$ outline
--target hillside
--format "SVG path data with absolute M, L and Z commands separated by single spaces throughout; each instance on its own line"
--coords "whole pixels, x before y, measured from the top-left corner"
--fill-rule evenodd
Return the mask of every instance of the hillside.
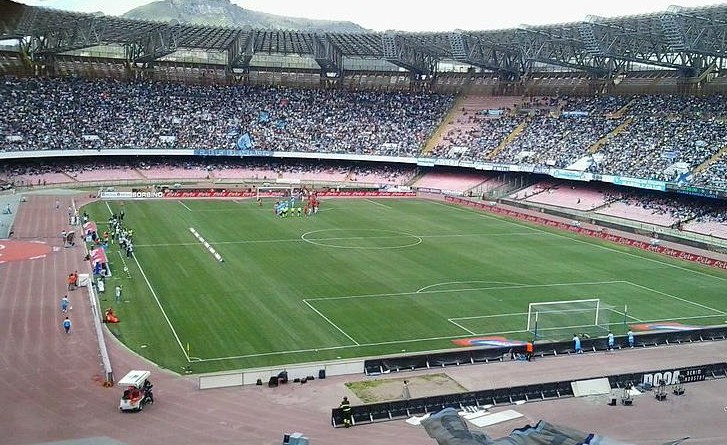
M 126 18 L 145 20 L 166 21 L 175 20 L 182 23 L 217 26 L 227 26 L 240 27 L 249 26 L 256 29 L 339 32 L 366 32 L 365 28 L 351 22 L 320 20 L 275 15 L 249 10 L 233 4 L 228 0 L 160 0 L 132 9 L 122 16 Z

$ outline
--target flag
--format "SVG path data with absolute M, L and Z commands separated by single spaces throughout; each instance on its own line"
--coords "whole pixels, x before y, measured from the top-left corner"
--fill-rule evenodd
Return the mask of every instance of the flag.
M 689 171 L 681 173 L 677 176 L 676 181 L 677 185 L 681 187 L 689 185 L 693 178 L 693 175 Z
M 254 144 L 251 137 L 250 137 L 249 133 L 245 133 L 238 139 L 237 144 L 238 149 L 242 150 L 246 150 L 251 149 L 254 145 Z

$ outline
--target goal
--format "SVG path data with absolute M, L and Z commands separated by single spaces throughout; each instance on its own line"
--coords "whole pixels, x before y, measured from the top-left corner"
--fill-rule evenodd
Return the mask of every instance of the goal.
M 266 198 L 287 199 L 293 196 L 294 189 L 294 185 L 277 185 L 273 186 L 269 185 L 261 185 L 256 188 L 256 198 Z
M 602 335 L 609 330 L 609 316 L 612 310 L 601 303 L 600 299 L 582 299 L 580 300 L 550 301 L 534 303 L 528 305 L 527 331 L 533 333 L 535 338 L 567 338 L 574 333 L 584 334 L 590 336 Z

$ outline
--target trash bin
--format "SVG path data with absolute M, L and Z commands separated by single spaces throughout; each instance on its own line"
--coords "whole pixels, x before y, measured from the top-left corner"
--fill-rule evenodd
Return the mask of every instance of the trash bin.
M 325 369 L 320 369 L 318 374 L 318 378 L 321 379 L 325 379 L 326 375 L 326 373 Z

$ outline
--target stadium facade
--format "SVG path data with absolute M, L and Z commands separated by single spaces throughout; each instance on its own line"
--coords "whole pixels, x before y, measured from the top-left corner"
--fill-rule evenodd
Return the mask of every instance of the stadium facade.
M 727 4 L 693 8 L 674 7 L 650 14 L 609 18 L 590 16 L 579 22 L 486 31 L 345 33 L 310 32 L 222 27 L 131 20 L 118 17 L 70 12 L 28 6 L 8 0 L 1 0 L 0 33 L 5 44 L 0 55 L 0 72 L 20 74 L 77 75 L 132 79 L 137 78 L 209 83 L 245 83 L 265 85 L 393 90 L 429 90 L 452 93 L 539 95 L 576 94 L 711 94 L 727 91 L 725 52 L 727 45 Z

